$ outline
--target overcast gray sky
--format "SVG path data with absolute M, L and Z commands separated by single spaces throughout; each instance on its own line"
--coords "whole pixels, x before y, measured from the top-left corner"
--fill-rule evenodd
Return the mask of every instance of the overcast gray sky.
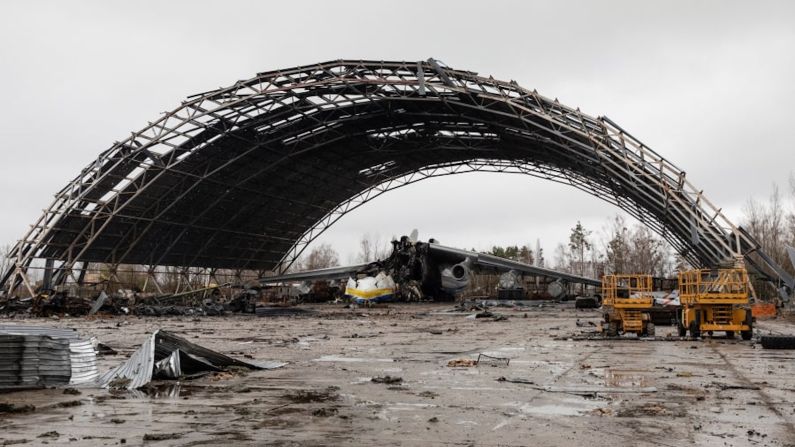
M 784 185 L 795 164 L 795 2 L 663 1 L 544 2 L 392 1 L 339 1 L 293 2 L 87 2 L 4 1 L 0 6 L 0 79 L 3 90 L 0 126 L 0 243 L 16 240 L 50 202 L 53 195 L 108 146 L 176 106 L 184 97 L 251 77 L 257 72 L 340 58 L 399 60 L 440 59 L 450 66 L 516 82 L 592 115 L 605 115 L 688 172 L 688 178 L 737 221 L 749 196 L 766 197 L 774 182 Z M 436 237 L 446 244 L 468 248 L 541 240 L 548 256 L 578 219 L 596 231 L 616 211 L 599 200 L 565 186 L 521 176 L 470 174 L 429 180 L 387 194 L 345 217 L 319 240 L 334 244 L 346 262 L 363 232 L 378 234 L 385 240 L 419 227 L 421 238 Z M 470 197 L 471 207 L 457 207 L 446 201 L 454 195 Z

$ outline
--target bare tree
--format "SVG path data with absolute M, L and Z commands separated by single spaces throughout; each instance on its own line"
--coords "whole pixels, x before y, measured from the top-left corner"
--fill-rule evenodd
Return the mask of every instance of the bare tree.
M 657 238 L 648 227 L 639 225 L 634 228 L 630 238 L 631 246 L 629 262 L 635 272 L 651 274 L 655 276 L 663 276 L 663 271 L 664 254 L 663 251 L 663 241 Z
M 785 247 L 786 243 L 792 241 L 792 229 L 787 227 L 795 226 L 793 213 L 785 210 L 781 195 L 778 186 L 774 184 L 773 191 L 765 204 L 753 198 L 749 199 L 744 208 L 744 226 L 757 240 L 761 246 L 762 250 L 775 260 L 778 264 L 785 267 L 789 265 Z
M 788 203 L 782 197 L 778 187 L 774 183 L 772 192 L 765 203 L 753 198 L 749 199 L 743 209 L 743 227 L 756 238 L 764 252 L 783 268 L 788 270 L 791 274 L 795 273 L 795 268 L 790 261 L 786 249 L 786 245 L 795 245 L 795 197 L 795 175 L 790 174 L 790 189 L 792 196 Z M 755 286 L 758 294 L 761 298 L 772 298 L 778 296 L 778 292 L 766 282 L 757 282 Z
M 389 243 L 382 243 L 380 235 L 376 234 L 374 236 L 369 233 L 365 233 L 360 241 L 360 251 L 358 255 L 358 261 L 364 263 L 384 259 L 389 253 Z
M 311 270 L 332 267 L 339 265 L 339 254 L 334 250 L 330 244 L 322 244 L 313 248 L 302 263 L 305 270 Z
M 565 245 L 560 243 L 556 246 L 553 259 L 554 267 L 557 270 L 565 272 L 571 272 L 570 266 L 571 266 L 570 258 L 571 258 L 569 251 Z
M 646 226 L 639 224 L 628 226 L 622 216 L 617 215 L 609 222 L 606 234 L 607 241 L 603 243 L 605 269 L 607 272 L 631 274 L 636 273 L 643 273 L 661 277 L 668 277 L 673 274 L 676 262 L 673 255 L 673 250 L 669 243 L 655 234 Z
M 624 219 L 621 215 L 616 215 L 609 225 L 609 235 L 610 239 L 604 244 L 605 258 L 605 268 L 607 272 L 614 273 L 630 273 L 628 264 L 629 238 L 629 232 Z

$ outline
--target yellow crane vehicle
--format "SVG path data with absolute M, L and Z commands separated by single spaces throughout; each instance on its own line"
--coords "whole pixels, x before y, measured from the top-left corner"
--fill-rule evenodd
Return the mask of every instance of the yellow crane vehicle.
M 653 306 L 653 284 L 651 275 L 637 274 L 632 275 L 626 274 L 604 275 L 602 282 L 602 293 L 604 316 L 603 331 L 609 336 L 616 336 L 622 333 L 635 333 L 639 336 L 653 336 L 655 332 L 654 325 L 651 320 L 648 310 Z
M 725 331 L 727 338 L 733 338 L 738 330 L 744 340 L 750 340 L 752 336 L 752 316 L 749 304 L 749 285 L 747 271 L 743 268 L 725 268 L 723 269 L 699 269 L 679 272 L 678 277 L 679 290 L 682 307 L 678 325 L 679 335 L 684 337 L 689 330 L 691 337 L 699 337 L 704 333 L 711 334 L 715 331 Z

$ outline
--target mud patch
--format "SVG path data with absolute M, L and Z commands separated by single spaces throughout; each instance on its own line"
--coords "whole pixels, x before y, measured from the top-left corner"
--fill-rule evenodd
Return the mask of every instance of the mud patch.
M 639 405 L 634 405 L 634 404 L 623 407 L 616 412 L 617 417 L 633 418 L 640 417 L 683 417 L 687 416 L 687 412 L 681 405 L 661 402 L 647 402 Z
M 324 402 L 335 401 L 339 399 L 338 388 L 333 386 L 332 386 L 322 390 L 299 390 L 287 393 L 282 396 L 283 399 L 289 400 L 295 403 L 320 403 Z
M 143 436 L 143 441 L 153 441 L 172 440 L 181 438 L 183 436 L 182 433 L 148 433 Z
M 33 405 L 28 404 L 20 405 L 9 403 L 0 403 L 0 413 L 9 413 L 14 414 L 29 413 L 35 411 L 36 407 Z

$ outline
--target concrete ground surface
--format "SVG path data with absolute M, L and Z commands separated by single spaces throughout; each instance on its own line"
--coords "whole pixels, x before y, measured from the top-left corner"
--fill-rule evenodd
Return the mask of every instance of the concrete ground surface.
M 167 317 L 156 318 L 114 317 L 14 320 L 9 322 L 77 328 L 83 336 L 93 336 L 118 351 L 117 355 L 99 357 L 101 373 L 124 361 L 154 329 L 168 329 L 204 346 L 241 359 L 288 361 L 284 368 L 266 371 L 219 373 L 180 382 L 163 382 L 135 392 L 82 388 L 79 394 L 64 394 L 63 388 L 0 394 L 0 403 L 35 406 L 24 413 L 0 413 L 0 445 L 257 445 L 326 445 L 649 446 L 795 446 L 795 351 L 764 350 L 758 343 L 718 338 L 690 341 L 665 337 L 676 329 L 658 325 L 656 339 L 589 339 L 600 318 L 600 310 L 575 310 L 570 303 L 491 308 L 508 318 L 466 318 L 473 313 L 452 312 L 449 304 L 393 304 L 383 308 L 344 308 L 340 305 L 303 305 L 303 314 L 283 316 Z M 782 318 L 759 322 L 757 333 L 795 334 L 795 324 Z M 449 367 L 449 360 L 476 359 L 481 354 L 510 359 L 509 363 L 483 361 L 477 366 Z

